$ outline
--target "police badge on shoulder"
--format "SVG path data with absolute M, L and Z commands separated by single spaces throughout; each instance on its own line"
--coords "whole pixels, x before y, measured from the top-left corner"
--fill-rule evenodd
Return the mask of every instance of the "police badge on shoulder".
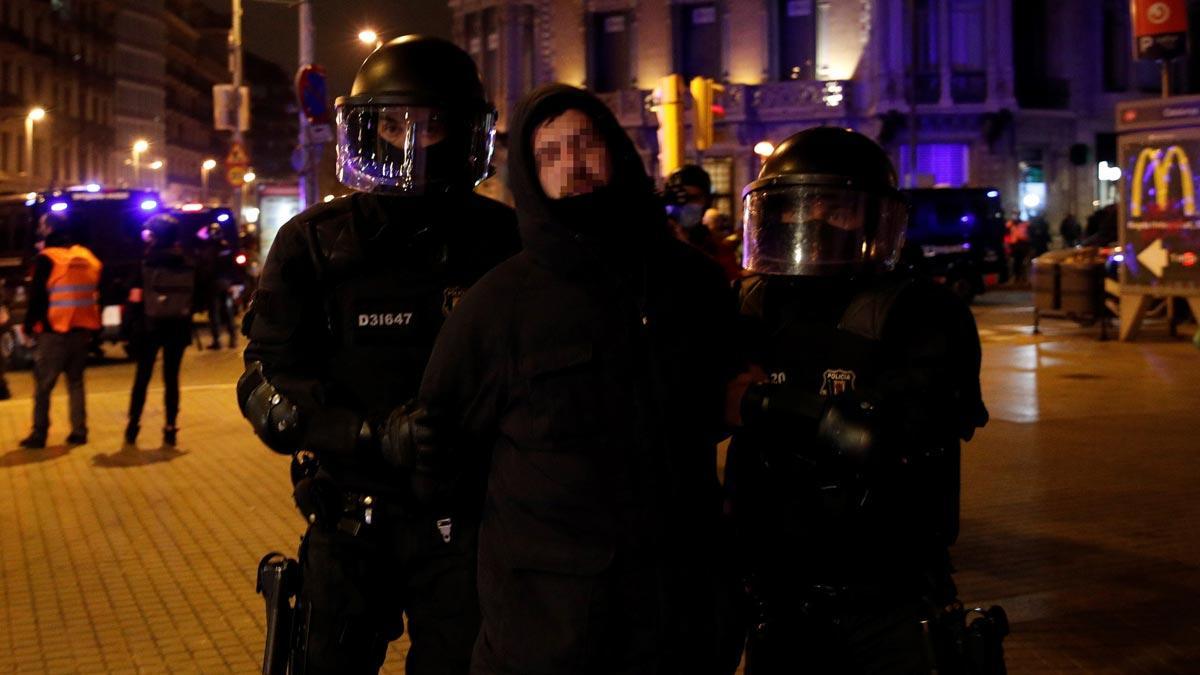
M 840 396 L 848 392 L 853 392 L 856 375 L 854 371 L 838 369 L 831 369 L 824 371 L 823 376 L 822 386 L 820 390 L 821 395 L 827 397 L 835 397 Z

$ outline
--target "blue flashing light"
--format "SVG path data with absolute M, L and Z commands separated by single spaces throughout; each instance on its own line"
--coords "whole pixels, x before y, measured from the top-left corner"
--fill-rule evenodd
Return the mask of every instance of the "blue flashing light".
M 94 183 L 90 183 L 85 186 L 86 191 L 90 193 L 95 193 L 101 191 L 101 185 Z
M 1124 260 L 1124 253 L 1117 253 L 1112 256 L 1112 260 L 1117 263 L 1122 263 Z
M 158 202 L 152 199 L 148 199 L 141 202 L 140 207 L 142 210 L 149 211 L 155 210 L 158 206 Z
M 61 212 L 67 210 L 68 204 L 64 202 L 54 202 L 50 207 L 51 211 L 56 212 Z
M 986 197 L 992 198 L 996 198 L 999 196 L 999 192 L 995 190 L 991 190 L 986 193 Z
M 28 199 L 24 202 L 26 206 L 32 206 L 36 204 L 36 199 Z
M 218 223 L 223 223 L 228 221 L 230 217 L 228 214 L 224 213 L 217 215 L 216 219 Z

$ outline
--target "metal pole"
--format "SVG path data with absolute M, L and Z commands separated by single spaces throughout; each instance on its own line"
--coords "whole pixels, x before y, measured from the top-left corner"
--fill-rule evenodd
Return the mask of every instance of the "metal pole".
M 919 34 L 915 0 L 907 0 L 908 11 L 910 20 L 910 66 L 909 89 L 910 98 L 908 115 L 909 149 L 907 187 L 912 188 L 917 187 L 917 176 L 918 166 L 917 157 L 918 141 L 917 118 L 918 76 L 919 57 L 918 42 Z
M 232 73 L 232 83 L 239 105 L 237 120 L 232 136 L 233 143 L 240 146 L 244 140 L 243 133 L 240 127 L 240 106 L 241 96 L 240 92 L 243 82 L 242 24 L 242 0 L 232 0 L 232 17 L 229 41 L 230 53 L 230 66 Z M 236 217 L 240 217 L 243 206 L 242 191 L 237 186 L 233 186 L 231 198 L 235 201 L 234 210 Z
M 1161 92 L 1162 98 L 1169 98 L 1170 94 L 1170 81 L 1169 64 L 1168 60 L 1164 59 L 1160 60 L 1161 82 Z
M 300 206 L 302 210 L 318 202 L 318 182 L 317 171 L 322 151 L 322 145 L 310 141 L 310 126 L 305 114 L 302 110 L 299 114 L 299 144 L 303 151 L 305 161 L 303 168 L 299 173 L 299 189 Z M 315 31 L 311 0 L 302 0 L 299 4 L 299 68 L 314 64 L 315 60 Z
M 135 146 L 132 150 L 133 181 L 133 188 L 136 189 L 140 187 L 140 154 Z
M 202 177 L 202 193 L 201 202 L 207 206 L 208 200 L 208 189 L 209 169 L 202 165 L 201 169 Z

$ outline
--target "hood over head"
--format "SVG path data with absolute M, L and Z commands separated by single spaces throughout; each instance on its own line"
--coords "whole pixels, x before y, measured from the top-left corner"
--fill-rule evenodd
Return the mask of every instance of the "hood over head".
M 633 142 L 604 103 L 588 92 L 564 84 L 554 84 L 539 88 L 525 97 L 517 107 L 510 126 L 509 159 L 509 181 L 515 199 L 522 239 L 526 249 L 542 262 L 557 268 L 568 269 L 593 261 L 617 267 L 641 257 L 646 241 L 667 233 L 664 209 Z M 607 185 L 586 194 L 553 199 L 542 188 L 533 151 L 534 133 L 540 125 L 561 115 L 569 110 L 576 110 L 586 116 L 606 145 L 610 164 L 610 179 Z

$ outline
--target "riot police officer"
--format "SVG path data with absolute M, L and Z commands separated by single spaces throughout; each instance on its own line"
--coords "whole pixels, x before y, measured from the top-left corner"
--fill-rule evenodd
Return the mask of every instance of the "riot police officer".
M 745 559 L 752 617 L 747 654 L 747 673 L 930 673 L 939 647 L 924 631 L 956 597 L 947 551 L 957 534 L 960 444 L 987 422 L 979 386 L 980 342 L 970 310 L 942 287 L 893 272 L 908 216 L 890 160 L 877 143 L 846 129 L 821 127 L 802 131 L 781 143 L 743 193 L 745 213 L 745 267 L 753 274 L 739 283 L 741 310 L 749 328 L 748 352 L 763 378 L 741 398 L 742 428 L 735 434 L 730 461 L 731 505 Z M 943 659 L 940 672 L 954 672 Z
M 296 504 L 310 524 L 301 546 L 299 604 L 291 672 L 376 672 L 384 661 L 388 643 L 403 634 L 405 614 L 412 643 L 406 669 L 412 675 L 466 673 L 479 622 L 474 580 L 474 533 L 469 513 L 423 506 L 411 493 L 409 470 L 413 458 L 383 431 L 389 419 L 403 418 L 417 389 L 437 332 L 467 287 L 520 247 L 512 209 L 474 194 L 471 189 L 488 175 L 496 116 L 471 57 L 450 42 L 429 37 L 405 36 L 387 43 L 366 59 L 358 72 L 350 95 L 336 100 L 338 180 L 357 192 L 307 210 L 282 227 L 267 258 L 245 331 L 250 342 L 245 355 L 247 370 L 238 384 L 239 405 L 263 442 L 278 453 L 292 454 Z

